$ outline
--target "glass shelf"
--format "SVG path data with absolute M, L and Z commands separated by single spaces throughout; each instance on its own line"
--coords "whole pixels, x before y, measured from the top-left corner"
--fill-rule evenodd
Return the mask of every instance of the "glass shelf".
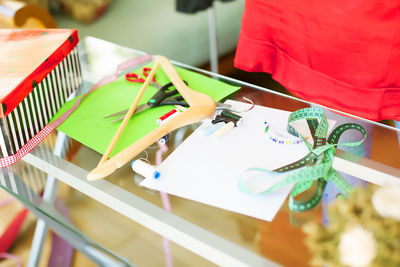
M 292 213 L 285 203 L 271 223 L 171 195 L 172 213 L 163 210 L 159 193 L 139 186 L 140 176 L 132 172 L 130 166 L 124 166 L 105 179 L 93 182 L 86 181 L 86 174 L 97 165 L 102 155 L 72 139 L 67 147 L 75 144 L 74 157 L 61 158 L 54 155 L 51 150 L 53 137 L 52 135 L 14 166 L 4 169 L 0 181 L 1 187 L 10 192 L 28 206 L 56 220 L 57 224 L 77 234 L 86 241 L 122 262 L 126 258 L 135 263 L 136 253 L 123 252 L 118 256 L 108 250 L 109 243 L 101 244 L 89 236 L 85 236 L 65 219 L 59 216 L 55 217 L 51 210 L 38 202 L 38 193 L 43 187 L 46 178 L 35 179 L 30 176 L 35 173 L 45 173 L 72 187 L 106 206 L 102 220 L 107 220 L 116 212 L 130 219 L 135 227 L 164 236 L 183 248 L 176 249 L 173 255 L 174 260 L 180 263 L 180 253 L 186 249 L 193 252 L 186 254 L 189 259 L 201 261 L 196 254 L 209 261 L 219 265 L 236 266 L 240 265 L 261 266 L 290 265 L 308 266 L 309 255 L 304 244 L 304 235 L 300 227 L 304 222 L 312 220 L 321 221 L 321 206 L 305 213 L 300 214 Z M 172 61 L 176 65 L 242 88 L 232 98 L 239 101 L 244 97 L 254 100 L 255 104 L 289 111 L 311 106 L 317 106 L 323 109 L 327 117 L 340 123 L 351 121 L 361 124 L 367 129 L 368 134 L 363 151 L 347 151 L 339 149 L 332 166 L 346 175 L 352 175 L 375 184 L 383 184 L 389 181 L 397 182 L 400 177 L 400 150 L 398 140 L 399 131 L 392 126 L 370 121 L 314 104 L 264 88 Z M 103 77 L 114 72 L 116 65 L 130 58 L 141 56 L 143 52 L 120 46 L 94 37 L 86 37 L 80 42 L 79 47 L 85 90 Z M 168 142 L 170 148 L 169 153 L 183 141 L 199 124 L 195 124 L 173 132 Z M 153 164 L 155 150 L 148 149 L 148 158 Z M 154 258 L 164 259 L 160 247 Z M 12 172 L 20 178 L 14 180 L 5 172 Z M 160 243 L 161 239 L 152 242 Z M 146 265 L 150 262 L 139 262 Z

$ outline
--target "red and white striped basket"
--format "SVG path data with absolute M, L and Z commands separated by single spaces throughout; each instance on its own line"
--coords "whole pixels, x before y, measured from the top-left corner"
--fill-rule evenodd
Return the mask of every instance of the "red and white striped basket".
M 0 168 L 14 163 L 27 153 L 34 147 L 58 125 L 47 124 L 72 93 L 81 87 L 82 79 L 79 59 L 76 46 L 78 42 L 78 35 L 76 30 L 70 29 L 29 29 L 25 30 L 0 30 L 0 57 L 2 61 L 0 69 Z

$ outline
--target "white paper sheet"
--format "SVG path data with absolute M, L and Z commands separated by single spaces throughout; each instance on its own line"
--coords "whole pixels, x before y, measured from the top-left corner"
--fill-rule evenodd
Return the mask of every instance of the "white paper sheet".
M 256 105 L 252 110 L 241 114 L 243 121 L 240 127 L 236 127 L 220 139 L 213 136 L 203 137 L 202 128 L 211 125 L 211 120 L 207 120 L 172 153 L 166 158 L 158 168 L 162 176 L 158 179 L 146 178 L 140 185 L 203 203 L 268 221 L 272 220 L 281 206 L 290 191 L 291 186 L 287 187 L 275 192 L 261 195 L 253 195 L 242 192 L 238 187 L 238 178 L 245 169 L 252 167 L 259 167 L 271 170 L 290 163 L 306 155 L 308 151 L 304 143 L 299 144 L 285 145 L 275 143 L 270 140 L 265 132 L 265 120 L 273 127 L 281 127 L 286 128 L 290 112 L 258 106 Z M 227 101 L 226 103 L 236 105 L 244 109 L 249 108 L 248 104 L 234 101 Z

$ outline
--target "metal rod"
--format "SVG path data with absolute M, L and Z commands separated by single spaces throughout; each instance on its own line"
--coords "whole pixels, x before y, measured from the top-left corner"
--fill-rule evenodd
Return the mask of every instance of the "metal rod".
M 27 266 L 30 267 L 34 267 L 38 265 L 41 255 L 46 236 L 48 231 L 48 227 L 45 221 L 41 219 L 39 219 L 36 225 L 30 253 Z M 54 205 L 55 200 L 58 186 L 58 180 L 52 176 L 48 175 L 45 186 L 42 199 L 51 205 Z M 65 145 L 68 141 L 68 136 L 61 132 L 60 131 L 57 135 L 55 147 L 53 153 L 57 156 L 62 156 L 64 149 L 63 149 Z
M 215 8 L 216 7 L 212 6 L 208 8 L 208 12 L 209 32 L 209 39 L 210 57 L 210 61 L 211 71 L 215 73 L 218 73 L 218 47 L 217 40 L 216 19 L 216 15 Z

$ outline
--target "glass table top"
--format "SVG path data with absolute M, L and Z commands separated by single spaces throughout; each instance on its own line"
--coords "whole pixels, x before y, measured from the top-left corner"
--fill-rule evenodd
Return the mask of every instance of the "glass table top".
M 86 180 L 87 173 L 95 167 L 101 158 L 100 154 L 72 139 L 66 137 L 63 144 L 63 153 L 58 156 L 53 153 L 56 133 L 55 132 L 23 159 L 11 167 L 2 169 L 0 180 L 1 187 L 11 193 L 25 204 L 45 215 L 55 219 L 57 223 L 77 234 L 86 241 L 124 264 L 146 265 L 164 262 L 161 235 L 173 241 L 172 256 L 176 266 L 185 265 L 196 262 L 200 265 L 211 264 L 235 266 L 239 265 L 262 266 L 288 265 L 307 266 L 310 256 L 304 243 L 305 236 L 301 228 L 306 221 L 318 221 L 322 223 L 322 204 L 308 212 L 300 213 L 291 212 L 286 201 L 272 222 L 264 221 L 175 196 L 169 196 L 173 212 L 164 211 L 158 192 L 140 186 L 141 176 L 133 173 L 131 167 L 127 164 L 105 179 L 92 182 Z M 343 172 L 345 177 L 352 175 L 373 183 L 382 184 L 388 181 L 397 181 L 400 177 L 400 148 L 397 137 L 400 132 L 388 123 L 384 124 L 370 121 L 326 108 L 264 88 L 172 61 L 176 65 L 242 88 L 232 98 L 243 102 L 242 97 L 250 98 L 258 105 L 289 111 L 294 111 L 304 107 L 317 106 L 323 109 L 327 118 L 343 123 L 351 121 L 361 124 L 367 131 L 368 135 L 361 150 L 342 150 L 340 146 L 332 166 L 337 170 Z M 136 227 L 138 233 L 147 232 L 151 237 L 146 238 L 138 235 L 126 236 L 131 240 L 138 240 L 136 250 L 114 249 L 112 240 L 104 241 L 101 237 L 104 233 L 92 231 L 88 228 L 74 226 L 63 217 L 58 215 L 49 205 L 43 205 L 39 194 L 45 185 L 47 174 L 81 192 L 84 198 L 90 197 L 105 206 L 103 214 L 91 217 L 93 225 L 101 221 L 109 221 L 118 226 L 119 221 L 115 219 L 122 215 L 129 219 L 120 227 L 126 227 L 125 232 L 130 233 L 129 228 Z M 143 52 L 120 46 L 94 37 L 87 37 L 78 44 L 84 81 L 84 89 L 88 89 L 103 77 L 114 72 L 116 65 L 128 59 L 140 56 Z M 168 142 L 170 149 L 165 157 L 196 129 L 198 123 L 173 132 Z M 148 149 L 148 158 L 152 164 L 155 160 L 155 150 Z M 140 257 L 146 251 L 154 251 L 154 256 Z

